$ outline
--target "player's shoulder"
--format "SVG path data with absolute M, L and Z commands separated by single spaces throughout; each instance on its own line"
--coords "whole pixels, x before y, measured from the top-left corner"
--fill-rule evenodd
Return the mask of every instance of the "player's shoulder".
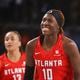
M 64 50 L 67 54 L 71 56 L 71 55 L 75 54 L 74 55 L 79 53 L 77 43 L 76 45 L 75 41 L 69 38 L 64 36 L 63 41 L 63 46 Z
M 23 51 L 22 53 L 21 51 L 22 57 L 22 58 L 26 59 L 27 56 L 25 51 Z
M 75 41 L 68 37 L 64 36 L 63 39 L 63 43 L 64 45 L 69 47 L 70 46 L 76 46 L 76 45 Z
M 25 51 L 23 51 L 21 52 L 22 56 L 25 56 L 26 55 Z
M 0 70 L 3 65 L 5 61 L 5 55 L 6 57 L 5 53 L 4 53 L 0 55 Z
M 4 54 L 6 53 L 4 53 L 0 55 L 0 60 L 3 60 L 6 55 Z
M 34 38 L 31 40 L 27 42 L 27 46 L 31 46 L 29 47 L 33 46 L 31 47 L 35 46 L 37 41 L 39 37 L 35 37 L 37 38 Z

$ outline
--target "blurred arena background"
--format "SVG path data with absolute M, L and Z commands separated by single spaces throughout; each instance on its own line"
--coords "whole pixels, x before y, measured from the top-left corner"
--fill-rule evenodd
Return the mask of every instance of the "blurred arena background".
M 65 16 L 65 24 L 63 29 L 64 29 L 66 35 L 73 39 L 77 44 L 79 49 L 80 49 L 80 7 L 79 9 L 80 5 L 80 0 L 0 0 L 0 54 L 2 54 L 3 53 L 5 49 L 4 48 L 4 35 L 7 31 L 12 30 L 18 30 L 20 33 L 22 37 L 22 41 L 23 49 L 25 49 L 25 46 L 27 42 L 28 41 L 33 38 L 39 35 L 40 31 L 40 22 L 42 17 L 46 11 L 53 8 L 62 10 Z

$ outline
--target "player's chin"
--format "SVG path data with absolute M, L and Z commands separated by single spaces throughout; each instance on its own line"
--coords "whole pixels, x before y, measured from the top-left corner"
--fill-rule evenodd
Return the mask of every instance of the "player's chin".
M 50 33 L 46 31 L 42 31 L 42 34 L 45 35 L 49 35 Z
M 9 51 L 13 51 L 15 49 L 12 47 L 7 47 L 6 50 Z

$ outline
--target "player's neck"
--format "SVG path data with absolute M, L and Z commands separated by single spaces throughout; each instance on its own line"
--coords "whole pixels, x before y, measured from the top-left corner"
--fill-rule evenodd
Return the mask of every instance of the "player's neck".
M 48 43 L 49 42 L 55 44 L 56 40 L 57 42 L 58 36 L 56 35 L 48 35 L 50 36 L 45 36 L 44 38 L 44 42 Z
M 43 41 L 43 44 L 42 45 L 44 49 L 49 50 L 53 47 L 52 46 L 56 44 L 58 37 L 57 35 L 53 36 L 46 36 Z
M 21 55 L 20 51 L 15 51 L 13 52 L 9 52 L 8 51 L 7 56 L 12 62 L 16 62 L 20 59 Z

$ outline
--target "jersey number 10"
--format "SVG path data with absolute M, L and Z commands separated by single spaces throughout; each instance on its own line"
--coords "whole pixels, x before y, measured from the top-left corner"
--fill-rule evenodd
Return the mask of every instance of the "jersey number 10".
M 53 80 L 52 71 L 52 69 L 43 69 L 42 72 L 43 70 L 44 80 Z

